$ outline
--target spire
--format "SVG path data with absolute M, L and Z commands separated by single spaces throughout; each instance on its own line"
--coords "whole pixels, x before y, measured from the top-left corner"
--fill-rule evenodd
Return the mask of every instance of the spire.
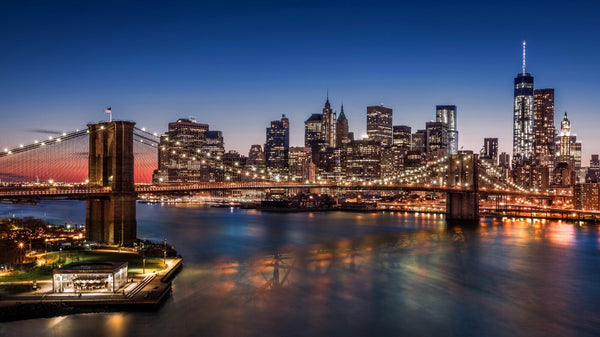
M 347 119 L 345 115 L 343 107 L 343 103 L 342 102 L 340 114 L 337 120 L 340 121 L 345 120 Z
M 571 127 L 570 122 L 567 116 L 567 113 L 566 110 L 562 121 L 561 122 L 561 135 L 564 135 L 569 136 L 570 134 Z
M 523 48 L 522 55 L 522 74 L 524 75 L 526 72 L 526 41 L 524 40 L 522 44 L 522 50 Z
M 328 94 L 328 88 L 327 90 L 327 94 L 326 99 L 325 108 L 329 109 L 330 108 L 330 104 Z

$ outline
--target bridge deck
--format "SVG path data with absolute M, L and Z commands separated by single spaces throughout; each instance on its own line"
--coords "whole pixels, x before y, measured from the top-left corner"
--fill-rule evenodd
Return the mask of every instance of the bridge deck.
M 358 191 L 417 191 L 447 193 L 473 192 L 470 187 L 447 187 L 438 185 L 422 184 L 338 184 L 274 183 L 260 183 L 203 183 L 181 184 L 141 185 L 135 186 L 135 192 L 139 194 L 158 194 L 180 192 L 193 192 L 223 190 L 242 190 L 291 189 L 332 189 Z M 113 191 L 108 187 L 88 187 L 83 186 L 42 188 L 38 187 L 16 187 L 0 189 L 0 198 L 5 199 L 35 198 L 39 199 L 76 196 L 84 197 L 109 195 Z M 490 189 L 482 188 L 477 191 L 480 195 L 495 195 L 520 196 L 537 198 L 572 197 L 568 194 L 563 194 L 509 190 L 503 189 Z

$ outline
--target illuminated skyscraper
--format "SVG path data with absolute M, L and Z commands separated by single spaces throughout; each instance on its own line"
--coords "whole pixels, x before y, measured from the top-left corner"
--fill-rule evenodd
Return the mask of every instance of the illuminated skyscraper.
M 263 151 L 262 146 L 258 144 L 255 144 L 250 147 L 248 158 L 246 162 L 246 170 L 254 172 L 257 176 L 260 174 L 264 174 L 266 168 L 265 159 L 265 155 Z
M 447 124 L 442 122 L 426 122 L 426 128 L 427 142 L 426 140 L 427 148 L 427 153 L 432 153 L 438 150 L 446 150 L 447 154 L 448 145 L 448 141 Z
M 305 122 L 305 146 L 313 148 L 318 147 L 322 145 L 324 146 L 323 125 L 323 116 L 320 114 L 312 114 Z
M 498 162 L 498 138 L 484 138 L 484 144 L 480 154 L 480 160 L 486 160 L 495 166 Z
M 159 146 L 159 165 L 153 176 L 153 182 L 183 182 L 206 181 L 220 181 L 224 179 L 223 171 L 218 168 L 223 159 L 224 149 L 223 135 L 221 131 L 209 131 L 209 125 L 198 123 L 192 118 L 188 119 L 182 118 L 168 124 L 168 132 L 162 135 Z M 209 161 L 196 160 L 195 156 L 210 157 Z
M 346 163 L 344 166 L 345 174 L 347 178 L 353 181 L 371 181 L 380 179 L 381 152 L 382 148 L 381 144 L 377 141 L 370 139 L 364 139 L 351 142 L 343 151 L 346 152 Z
M 566 112 L 565 113 L 563 119 L 561 122 L 560 140 L 560 144 L 559 155 L 562 157 L 566 157 L 571 156 L 572 141 L 571 134 L 571 124 Z
M 458 133 L 457 128 L 456 109 L 456 105 L 436 105 L 436 122 L 440 122 L 446 124 L 446 135 L 447 139 L 445 142 L 447 145 L 447 154 L 458 154 Z
M 283 114 L 281 120 L 272 121 L 270 127 L 266 129 L 265 159 L 267 168 L 271 173 L 282 175 L 287 174 L 289 143 L 289 121 Z
M 508 154 L 509 153 L 503 152 L 499 155 L 499 166 L 503 168 L 508 169 L 510 168 L 510 155 Z
M 526 44 L 523 40 L 523 58 L 522 73 L 518 74 L 514 81 L 514 101 L 513 136 L 513 165 L 522 165 L 530 161 L 533 155 L 533 131 L 534 109 L 534 79 L 530 74 L 526 72 L 525 64 L 525 50 Z
M 342 103 L 340 114 L 337 119 L 336 126 L 336 146 L 341 147 L 347 145 L 350 141 L 348 136 L 349 130 L 348 121 L 345 115 L 343 105 Z
M 393 141 L 392 114 L 393 113 L 392 109 L 381 106 L 369 106 L 367 109 L 367 133 L 369 140 L 379 141 L 384 146 L 392 145 Z
M 417 130 L 417 132 L 411 135 L 411 150 L 418 151 L 422 153 L 426 153 L 427 151 L 427 130 Z
M 409 150 L 411 146 L 411 127 L 404 125 L 393 126 L 393 144 L 401 147 L 405 149 L 405 150 Z
M 310 147 L 290 147 L 288 156 L 289 172 L 290 180 L 295 181 L 301 181 L 310 180 L 314 174 L 315 166 L 311 159 L 312 151 Z
M 322 126 L 323 138 L 328 147 L 336 147 L 336 115 L 331 108 L 329 101 L 327 96 L 327 99 L 325 105 L 323 109 L 322 118 Z
M 551 167 L 553 163 L 553 158 L 555 153 L 554 146 L 555 129 L 554 124 L 554 89 L 550 88 L 551 89 L 540 89 L 534 90 L 534 113 L 533 130 L 534 134 L 533 143 L 533 152 L 535 161 L 539 165 L 547 167 Z

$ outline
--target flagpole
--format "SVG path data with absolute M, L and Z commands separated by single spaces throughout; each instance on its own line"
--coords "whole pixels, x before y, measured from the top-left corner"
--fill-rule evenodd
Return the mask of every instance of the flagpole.
M 109 122 L 112 122 L 112 110 L 111 108 L 109 115 Z

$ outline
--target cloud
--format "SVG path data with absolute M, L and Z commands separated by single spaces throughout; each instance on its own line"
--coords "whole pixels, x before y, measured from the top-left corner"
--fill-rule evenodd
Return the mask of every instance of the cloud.
M 62 132 L 54 130 L 40 129 L 31 129 L 25 131 L 36 133 L 44 134 L 61 135 L 62 133 Z

